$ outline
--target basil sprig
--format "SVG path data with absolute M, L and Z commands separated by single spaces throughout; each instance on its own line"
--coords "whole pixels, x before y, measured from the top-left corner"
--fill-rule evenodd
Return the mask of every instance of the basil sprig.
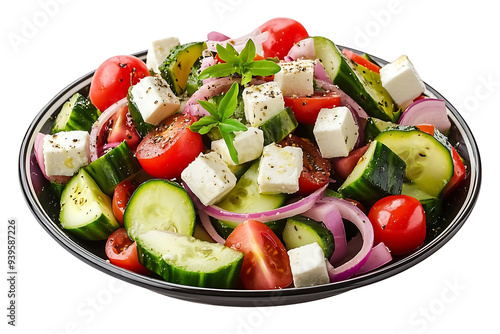
M 221 100 L 218 106 L 215 104 L 207 101 L 197 100 L 200 104 L 210 115 L 205 116 L 200 119 L 189 127 L 191 131 L 200 133 L 201 134 L 207 134 L 213 127 L 218 127 L 223 138 L 228 148 L 231 158 L 235 164 L 239 164 L 237 151 L 234 145 L 235 131 L 246 131 L 247 127 L 239 122 L 237 119 L 231 118 L 237 106 L 237 99 L 239 91 L 239 87 L 238 83 L 233 83 L 231 87 Z
M 218 44 L 216 46 L 218 57 L 226 63 L 215 64 L 205 69 L 199 76 L 200 79 L 206 79 L 212 77 L 223 77 L 237 74 L 241 76 L 241 85 L 244 85 L 251 81 L 252 76 L 267 76 L 275 74 L 281 70 L 279 65 L 272 61 L 263 59 L 259 60 L 254 60 L 256 55 L 256 50 L 255 45 L 252 39 L 248 39 L 247 43 L 240 53 L 238 53 L 231 43 L 227 43 L 225 48 Z

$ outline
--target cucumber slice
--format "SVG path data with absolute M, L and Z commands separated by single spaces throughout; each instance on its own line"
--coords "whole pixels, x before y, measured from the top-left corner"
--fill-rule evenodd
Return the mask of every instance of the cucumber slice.
M 330 258 L 334 251 L 335 247 L 333 233 L 325 227 L 323 223 L 301 216 L 296 216 L 287 219 L 287 221 L 283 231 L 283 239 L 286 246 L 287 250 L 299 247 L 316 242 L 322 248 L 326 258 Z
M 365 141 L 368 142 L 374 140 L 379 133 L 393 126 L 396 126 L 396 124 L 391 122 L 381 120 L 377 118 L 371 117 L 369 117 L 366 122 L 364 133 L 365 133 Z
M 89 100 L 79 93 L 75 93 L 63 106 L 56 118 L 51 129 L 51 134 L 63 131 L 82 130 L 90 133 L 93 124 L 99 116 L 100 112 Z
M 257 181 L 259 164 L 259 160 L 256 160 L 238 181 L 235 187 L 219 202 L 216 205 L 221 208 L 228 211 L 242 213 L 253 213 L 271 210 L 281 207 L 284 203 L 286 198 L 286 194 L 261 194 L 259 191 L 259 187 Z M 229 229 L 229 234 L 239 223 L 215 220 L 214 228 L 218 229 L 218 227 Z
M 188 96 L 190 96 L 200 88 L 203 84 L 203 80 L 199 79 L 199 75 L 201 74 L 201 64 L 203 60 L 203 56 L 197 59 L 193 65 L 189 74 L 188 77 L 185 90 L 187 92 Z
M 244 254 L 223 245 L 199 240 L 192 237 L 166 231 L 151 230 L 141 235 L 136 239 L 139 260 L 145 267 L 158 274 L 164 279 L 169 282 L 186 285 L 203 287 L 224 288 L 230 288 L 235 287 L 238 281 Z
M 173 47 L 163 63 L 159 68 L 161 75 L 167 82 L 175 94 L 179 96 L 183 93 L 186 88 L 188 77 L 194 64 L 202 55 L 203 50 L 206 48 L 205 42 L 193 42 Z
M 151 230 L 163 230 L 191 236 L 193 234 L 196 217 L 194 206 L 190 198 L 184 188 L 173 182 L 160 179 L 154 179 L 142 183 L 136 190 L 131 197 L 124 213 L 124 226 L 127 230 L 129 236 L 133 241 L 142 234 Z
M 402 159 L 406 162 L 405 178 L 421 190 L 434 197 L 438 197 L 450 179 L 453 175 L 454 170 L 451 150 L 451 146 L 444 135 L 437 130 L 433 136 L 419 130 L 415 127 L 409 126 L 397 126 L 389 129 L 380 133 L 375 139 L 381 142 L 387 146 Z
M 103 192 L 110 196 L 112 195 L 116 186 L 121 182 L 140 171 L 141 167 L 134 154 L 129 148 L 127 142 L 123 140 L 123 142 L 104 155 L 94 161 L 84 168 L 95 181 Z
M 403 183 L 401 194 L 411 196 L 419 200 L 423 207 L 426 217 L 426 222 L 427 226 L 435 226 L 439 219 L 439 217 L 442 212 L 442 196 L 435 197 L 428 194 L 423 191 L 415 186 L 413 183 Z
M 293 132 L 297 127 L 298 123 L 295 117 L 291 108 L 287 107 L 285 109 L 276 115 L 260 125 L 260 127 L 264 134 L 264 146 L 273 143 L 277 143 L 283 139 L 289 134 Z
M 380 198 L 390 195 L 400 194 L 404 178 L 405 166 L 405 162 L 380 141 L 372 141 L 368 149 L 360 159 L 357 164 L 344 182 L 338 190 L 342 196 L 360 201 L 370 206 L 376 202 Z
M 351 97 L 370 115 L 388 121 L 396 122 L 400 114 L 395 108 L 394 102 L 386 90 L 382 86 L 379 74 L 368 70 L 357 64 L 343 55 L 335 44 L 327 38 L 317 36 L 313 37 L 315 49 L 315 57 L 320 59 L 327 73 L 332 80 L 334 84 L 338 85 L 345 93 Z
M 104 240 L 108 238 L 110 234 L 119 228 L 120 226 L 112 212 L 111 199 L 101 191 L 95 182 L 84 169 L 81 169 L 68 183 L 62 192 L 60 204 L 61 208 L 59 217 L 61 224 L 66 230 L 80 239 L 91 240 Z

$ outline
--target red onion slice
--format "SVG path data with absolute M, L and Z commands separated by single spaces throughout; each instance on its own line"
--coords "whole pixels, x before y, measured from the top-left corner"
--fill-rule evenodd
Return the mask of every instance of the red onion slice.
M 231 86 L 234 82 L 239 82 L 240 79 L 229 77 L 225 77 L 221 78 L 218 78 L 200 87 L 188 100 L 183 110 L 183 114 L 187 114 L 195 116 L 205 116 L 210 114 L 198 103 L 198 100 L 207 101 L 212 97 L 228 91 Z
M 96 160 L 99 157 L 98 152 L 98 137 L 101 132 L 102 128 L 106 125 L 111 117 L 119 110 L 128 103 L 127 99 L 126 97 L 113 104 L 109 107 L 103 112 L 101 114 L 95 123 L 93 124 L 90 135 L 90 158 L 91 162 Z
M 213 52 L 217 52 L 216 45 L 219 44 L 224 47 L 226 47 L 227 43 L 231 43 L 234 47 L 236 51 L 240 52 L 244 47 L 249 39 L 252 39 L 256 46 L 261 45 L 268 37 L 268 32 L 261 32 L 260 29 L 255 29 L 255 30 L 245 35 L 235 39 L 228 38 L 224 40 L 219 40 L 221 36 L 215 36 L 218 40 L 210 40 L 206 41 L 207 49 Z
M 328 261 L 327 263 L 329 276 L 331 282 L 342 281 L 356 274 L 367 261 L 373 248 L 374 238 L 373 228 L 368 218 L 361 210 L 351 203 L 342 199 L 331 197 L 323 197 L 318 203 L 334 203 L 338 208 L 342 217 L 352 222 L 359 230 L 363 240 L 363 244 L 359 252 L 354 257 L 338 267 L 333 267 Z
M 227 211 L 213 205 L 209 206 L 203 205 L 199 199 L 192 193 L 187 185 L 183 183 L 184 186 L 196 207 L 200 210 L 202 210 L 208 215 L 214 218 L 222 220 L 241 223 L 247 220 L 257 220 L 261 222 L 267 222 L 291 217 L 302 213 L 308 210 L 322 197 L 327 185 L 317 190 L 311 194 L 295 202 L 273 210 L 255 213 L 239 213 Z
M 311 38 L 306 38 L 294 44 L 289 51 L 287 55 L 287 56 L 292 58 L 294 60 L 301 59 L 299 58 L 308 59 L 314 59 L 315 55 L 314 40 Z
M 314 73 L 317 80 L 323 81 L 331 84 L 332 82 L 326 71 L 320 60 L 318 59 L 315 64 L 314 69 Z
M 224 41 L 229 39 L 231 38 L 219 32 L 214 31 L 207 33 L 207 40 L 210 41 Z
M 399 119 L 398 124 L 403 125 L 412 125 L 431 124 L 435 126 L 440 132 L 445 133 L 450 129 L 451 123 L 447 116 L 446 104 L 444 100 L 429 98 L 421 99 L 414 102 L 409 106 L 405 110 Z
M 303 213 L 304 216 L 317 221 L 322 221 L 329 230 L 331 231 L 334 238 L 335 248 L 334 252 L 329 260 L 334 266 L 345 258 L 347 250 L 347 245 L 345 229 L 339 209 L 334 203 L 315 204 L 311 209 Z
M 200 211 L 198 212 L 202 225 L 206 231 L 214 241 L 223 245 L 225 244 L 225 239 L 222 238 L 217 232 L 213 226 L 208 215 L 202 210 L 198 210 Z
M 392 260 L 392 256 L 389 250 L 382 241 L 373 248 L 366 263 L 362 266 L 358 272 L 356 272 L 356 275 L 360 275 L 369 272 L 378 268 L 388 263 Z

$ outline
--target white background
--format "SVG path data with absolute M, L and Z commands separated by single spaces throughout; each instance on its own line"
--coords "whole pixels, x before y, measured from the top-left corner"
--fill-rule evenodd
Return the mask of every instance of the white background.
M 4 178 L 1 203 L 0 300 L 0 324 L 2 333 L 36 333 L 173 332 L 233 333 L 364 332 L 401 334 L 405 333 L 488 332 L 497 327 L 499 291 L 497 274 L 499 221 L 495 211 L 494 191 L 499 185 L 493 158 L 497 145 L 493 143 L 494 131 L 498 131 L 498 101 L 500 81 L 498 33 L 500 29 L 497 12 L 490 1 L 387 0 L 329 1 L 269 1 L 217 0 L 195 1 L 129 1 L 26 0 L 1 2 L 1 111 L 3 134 L 1 174 Z M 245 34 L 269 19 L 278 16 L 292 17 L 303 23 L 311 35 L 324 35 L 339 44 L 360 49 L 390 61 L 404 53 L 410 57 L 423 79 L 457 106 L 474 133 L 482 154 L 483 183 L 480 197 L 472 215 L 455 237 L 434 255 L 409 270 L 381 282 L 330 298 L 300 305 L 261 309 L 211 306 L 176 300 L 115 279 L 79 261 L 56 243 L 41 227 L 28 209 L 19 187 L 17 158 L 22 138 L 31 121 L 43 106 L 66 85 L 95 68 L 108 57 L 145 50 L 151 40 L 169 36 L 179 36 L 182 42 L 202 40 L 213 29 L 234 37 Z M 6 224 L 10 217 L 18 220 L 18 272 L 17 327 L 7 326 Z

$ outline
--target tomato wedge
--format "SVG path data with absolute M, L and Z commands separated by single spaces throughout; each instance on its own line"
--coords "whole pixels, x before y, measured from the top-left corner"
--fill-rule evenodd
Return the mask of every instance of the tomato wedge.
M 153 177 L 168 179 L 179 178 L 182 171 L 203 151 L 203 143 L 201 135 L 190 130 L 189 126 L 196 120 L 190 116 L 184 115 L 173 115 L 164 121 L 154 129 L 147 134 L 138 146 L 136 154 L 138 161 L 146 172 Z
M 113 212 L 117 220 L 123 225 L 123 215 L 126 207 L 130 198 L 138 185 L 132 181 L 127 180 L 118 184 L 115 189 L 113 195 L 112 206 Z
M 134 152 L 138 145 L 141 140 L 141 138 L 135 127 L 131 114 L 129 112 L 128 107 L 129 106 L 125 105 L 120 109 L 111 117 L 106 125 L 103 129 L 104 133 L 101 137 L 104 144 L 109 143 L 120 143 L 126 140 L 129 147 Z
M 378 73 L 380 72 L 380 66 L 377 65 L 354 52 L 346 49 L 343 49 L 343 54 L 345 55 L 356 63 L 366 68 L 371 71 Z
M 279 143 L 283 146 L 289 146 L 300 147 L 303 152 L 303 169 L 299 178 L 299 189 L 298 194 L 303 195 L 308 195 L 327 184 L 330 179 L 331 166 L 329 160 L 322 157 L 317 147 L 307 140 L 291 134 L 284 139 Z
M 109 235 L 105 248 L 105 252 L 111 263 L 122 268 L 141 274 L 147 274 L 151 272 L 139 262 L 136 243 L 129 238 L 125 228 L 121 228 Z
M 355 150 L 351 151 L 347 157 L 338 158 L 332 159 L 332 168 L 335 175 L 339 176 L 340 179 L 345 180 L 352 171 L 356 165 L 363 154 L 368 150 L 369 144 L 361 147 Z
M 284 98 L 285 105 L 291 108 L 297 121 L 304 124 L 315 124 L 319 111 L 323 108 L 331 108 L 339 106 L 341 98 L 339 94 L 332 92 L 324 93 L 316 92 L 314 95 L 309 97 L 303 96 L 298 97 L 286 96 Z
M 225 245 L 239 251 L 245 254 L 240 274 L 240 278 L 243 285 L 246 289 L 259 290 L 264 290 L 286 288 L 292 283 L 293 279 L 288 254 L 286 249 L 283 244 L 269 227 L 263 223 L 253 220 L 248 220 L 238 225 L 227 239 Z

